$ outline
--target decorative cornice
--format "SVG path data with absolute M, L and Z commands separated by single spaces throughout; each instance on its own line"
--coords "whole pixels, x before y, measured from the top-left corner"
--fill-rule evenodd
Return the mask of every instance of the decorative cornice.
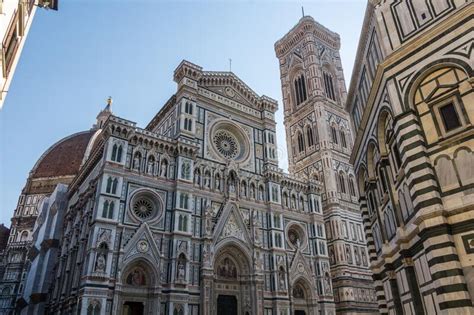
M 298 43 L 303 39 L 305 34 L 312 34 L 321 41 L 328 45 L 330 47 L 336 50 L 340 50 L 340 38 L 337 33 L 333 32 L 317 22 L 310 16 L 305 16 L 299 20 L 299 21 L 289 32 L 276 42 L 274 46 L 277 57 L 279 58 L 285 55 L 289 51 Z

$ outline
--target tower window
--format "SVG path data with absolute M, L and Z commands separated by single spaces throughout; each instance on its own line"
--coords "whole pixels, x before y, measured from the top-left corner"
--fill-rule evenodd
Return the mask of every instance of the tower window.
M 439 109 L 443 122 L 446 131 L 450 131 L 455 129 L 461 126 L 460 120 L 455 108 L 453 104 L 449 102 L 449 104 L 443 106 Z
M 335 101 L 336 100 L 334 87 L 333 80 L 332 76 L 329 74 L 325 72 L 323 72 L 323 77 L 325 88 L 326 96 L 331 99 Z
M 340 135 L 341 143 L 343 148 L 347 148 L 347 145 L 345 133 L 342 131 L 340 131 Z
M 306 89 L 305 79 L 303 73 L 294 80 L 294 86 L 296 101 L 296 105 L 298 105 L 307 100 L 307 96 Z
M 297 135 L 298 141 L 298 148 L 300 153 L 304 151 L 304 143 L 303 136 L 299 131 L 298 133 L 298 137 Z
M 334 126 L 331 126 L 331 131 L 332 139 L 333 143 L 338 144 L 338 142 L 336 130 Z
M 313 131 L 311 127 L 308 127 L 307 129 L 307 133 L 308 145 L 310 146 L 314 145 Z

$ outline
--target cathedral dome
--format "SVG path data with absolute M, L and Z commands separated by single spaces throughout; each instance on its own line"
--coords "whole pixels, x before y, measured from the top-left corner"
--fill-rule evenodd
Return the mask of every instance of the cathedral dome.
M 94 136 L 97 130 L 90 130 L 88 131 L 80 132 L 64 138 L 54 144 L 49 148 L 45 152 L 36 163 L 30 174 L 30 178 L 38 178 L 53 177 L 68 176 L 77 174 L 86 156 L 89 152 L 95 138 Z

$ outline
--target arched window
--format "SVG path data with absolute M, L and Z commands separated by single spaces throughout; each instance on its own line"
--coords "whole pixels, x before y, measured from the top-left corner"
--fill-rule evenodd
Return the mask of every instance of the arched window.
M 179 207 L 182 209 L 188 209 L 189 197 L 190 196 L 186 193 L 180 193 Z
M 112 148 L 111 160 L 114 161 L 116 161 L 117 156 L 117 152 L 118 148 L 117 144 L 114 144 Z
M 187 215 L 180 214 L 178 217 L 178 230 L 180 231 L 187 232 L 188 228 L 187 230 L 188 223 L 188 219 Z
M 372 215 L 376 212 L 376 205 L 374 200 L 373 193 L 371 192 L 368 193 L 369 205 L 369 214 Z
M 349 187 L 349 191 L 351 196 L 356 196 L 354 180 L 355 179 L 351 176 L 350 175 L 348 183 Z
M 396 229 L 396 223 L 393 211 L 390 207 L 388 207 L 384 214 L 384 223 L 387 235 L 387 238 L 390 239 L 395 235 Z
M 241 193 L 243 197 L 247 197 L 247 185 L 245 181 L 242 181 L 241 184 Z
M 334 88 L 333 78 L 332 75 L 326 72 L 323 72 L 323 79 L 325 88 L 325 92 L 327 97 L 334 101 L 336 101 L 336 96 Z
M 192 131 L 192 119 L 188 118 L 185 118 L 184 121 L 184 129 L 188 131 Z
M 334 126 L 331 126 L 331 130 L 332 140 L 333 143 L 338 144 L 337 134 L 336 129 Z
M 87 309 L 87 315 L 100 315 L 101 305 L 99 301 L 95 300 L 93 300 L 89 305 Z
M 107 182 L 106 189 L 106 193 L 111 193 L 112 189 L 113 180 L 112 177 L 108 177 Z
M 383 192 L 386 193 L 388 189 L 388 186 L 387 181 L 385 176 L 385 172 L 383 168 L 380 167 L 379 170 L 380 181 L 381 181 Z
M 341 171 L 338 176 L 339 180 L 340 192 L 344 194 L 346 194 L 346 190 L 345 183 L 344 175 Z
M 295 93 L 296 105 L 298 105 L 307 100 L 306 86 L 305 79 L 304 75 L 302 73 L 301 75 L 297 77 L 294 81 L 294 89 Z
M 181 177 L 186 180 L 190 180 L 191 178 L 191 166 L 189 161 L 183 161 L 181 165 Z
M 303 136 L 299 131 L 297 135 L 298 143 L 298 149 L 300 153 L 304 151 L 304 143 Z
M 344 131 L 341 130 L 339 133 L 342 147 L 345 148 L 347 148 L 346 136 L 344 132 Z
M 304 211 L 305 210 L 304 207 L 304 200 L 303 196 L 300 196 L 299 201 L 299 209 L 300 211 Z
M 103 204 L 103 206 L 102 217 L 105 218 L 111 219 L 113 218 L 114 208 L 114 202 L 112 201 L 105 200 Z
M 118 149 L 117 150 L 117 156 L 116 160 L 117 162 L 121 162 L 122 157 L 122 153 L 123 149 L 122 145 L 119 145 Z
M 117 190 L 118 183 L 118 179 L 116 178 L 114 178 L 112 183 L 112 187 L 111 192 L 112 194 L 116 194 Z
M 185 104 L 185 113 L 190 114 L 188 115 L 192 115 L 193 113 L 193 105 L 191 103 L 187 102 Z
M 307 138 L 308 146 L 313 146 L 314 144 L 313 131 L 311 127 L 307 127 L 306 134 L 307 132 Z

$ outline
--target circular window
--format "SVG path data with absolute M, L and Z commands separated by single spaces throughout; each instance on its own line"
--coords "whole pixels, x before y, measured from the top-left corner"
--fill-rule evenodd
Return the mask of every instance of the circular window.
M 142 191 L 134 194 L 131 200 L 130 208 L 132 213 L 135 218 L 142 221 L 146 220 L 150 220 L 156 218 L 159 214 L 161 210 L 161 204 L 157 196 L 151 192 L 147 191 Z
M 221 121 L 213 125 L 210 132 L 212 147 L 216 153 L 225 159 L 230 160 L 230 159 L 239 161 L 245 160 L 248 156 L 250 151 L 248 138 L 240 128 L 229 122 Z
M 292 224 L 287 230 L 287 237 L 290 244 L 293 248 L 300 248 L 304 249 L 307 245 L 307 243 L 306 234 L 304 230 L 300 225 L 296 224 Z
M 238 142 L 235 136 L 229 132 L 225 130 L 218 130 L 213 137 L 213 141 L 215 146 L 219 153 L 227 158 L 231 159 L 235 158 L 238 154 Z

